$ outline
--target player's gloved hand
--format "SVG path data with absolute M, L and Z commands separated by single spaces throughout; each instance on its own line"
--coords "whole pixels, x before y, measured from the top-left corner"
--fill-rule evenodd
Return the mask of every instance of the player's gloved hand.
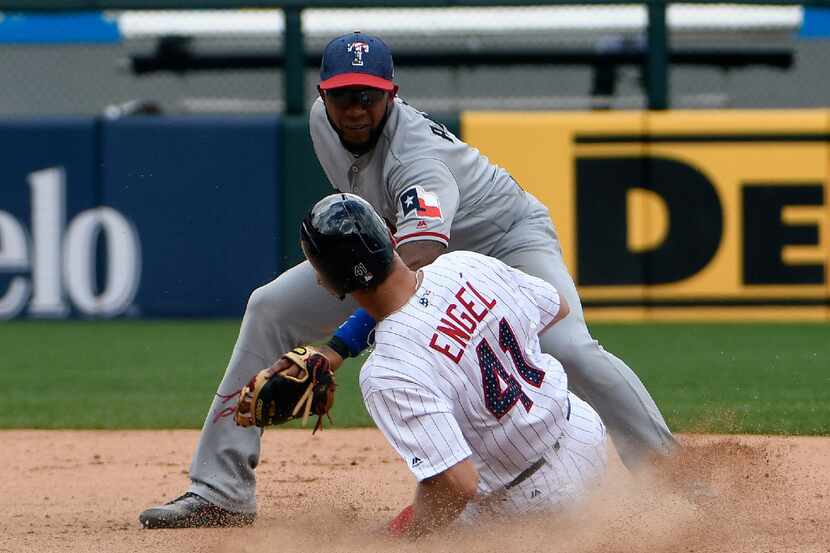
M 305 425 L 310 414 L 318 415 L 318 419 L 314 432 L 322 427 L 322 417 L 329 414 L 334 402 L 335 380 L 330 360 L 320 349 L 312 346 L 301 346 L 285 354 L 272 366 L 259 372 L 241 391 L 238 399 L 235 421 L 240 426 L 246 427 L 255 426 L 263 428 L 267 426 L 282 424 L 300 417 Z

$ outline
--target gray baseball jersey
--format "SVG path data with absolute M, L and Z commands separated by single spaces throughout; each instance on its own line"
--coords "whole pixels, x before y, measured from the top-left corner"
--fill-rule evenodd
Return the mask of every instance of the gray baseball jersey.
M 397 97 L 391 106 L 387 121 L 375 147 L 370 153 L 357 157 L 342 146 L 337 134 L 328 121 L 322 100 L 318 98 L 312 108 L 310 116 L 310 131 L 316 155 L 332 185 L 340 191 L 357 194 L 370 202 L 379 213 L 396 227 L 395 235 L 398 245 L 417 240 L 433 240 L 448 246 L 449 250 L 467 250 L 490 254 L 499 238 L 518 221 L 535 216 L 547 217 L 547 209 L 532 196 L 523 191 L 505 170 L 493 164 L 482 154 L 457 138 L 443 126 Z
M 559 506 L 599 479 L 605 468 L 605 430 L 597 414 L 586 404 L 571 414 L 571 405 L 577 397 L 567 391 L 567 378 L 560 362 L 542 352 L 538 335 L 551 324 L 560 309 L 560 296 L 552 285 L 512 268 L 493 258 L 470 252 L 460 251 L 446 254 L 422 269 L 423 281 L 408 302 L 377 324 L 375 347 L 361 370 L 360 384 L 368 412 L 419 481 L 435 475 L 470 457 L 480 474 L 478 494 L 482 497 L 513 487 L 511 483 L 542 458 L 551 464 L 520 491 L 506 495 L 505 502 L 516 512 L 532 506 Z M 576 456 L 580 470 L 568 471 L 561 460 L 574 454 L 565 436 L 576 438 L 583 447 Z

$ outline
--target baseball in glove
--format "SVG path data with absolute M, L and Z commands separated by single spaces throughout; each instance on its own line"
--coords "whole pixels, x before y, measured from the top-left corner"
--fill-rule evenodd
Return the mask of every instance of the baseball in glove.
M 263 428 L 268 426 L 277 425 L 302 417 L 302 424 L 305 425 L 310 414 L 317 414 L 318 418 L 313 433 L 322 427 L 322 417 L 327 415 L 331 419 L 329 412 L 334 403 L 335 379 L 328 359 L 320 350 L 312 346 L 298 347 L 287 353 L 274 365 L 261 371 L 241 390 L 238 400 L 235 420 L 238 425 L 244 427 L 256 426 Z

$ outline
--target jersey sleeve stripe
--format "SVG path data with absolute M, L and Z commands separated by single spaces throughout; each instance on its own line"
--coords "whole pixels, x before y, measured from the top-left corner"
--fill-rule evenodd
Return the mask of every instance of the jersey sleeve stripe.
M 404 235 L 396 238 L 397 244 L 399 246 L 407 242 L 417 239 L 437 241 L 443 243 L 445 246 L 448 245 L 448 237 L 442 233 L 427 231 L 422 231 Z

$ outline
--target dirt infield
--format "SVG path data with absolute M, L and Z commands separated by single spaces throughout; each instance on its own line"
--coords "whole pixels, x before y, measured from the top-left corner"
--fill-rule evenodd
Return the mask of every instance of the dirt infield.
M 430 538 L 416 544 L 386 541 L 376 531 L 412 498 L 413 478 L 376 430 L 327 430 L 313 437 L 306 431 L 267 431 L 264 441 L 263 462 L 257 473 L 259 484 L 259 516 L 253 529 L 141 530 L 137 520 L 139 511 L 186 490 L 187 467 L 199 433 L 192 431 L 113 432 L 35 431 L 1 431 L 2 493 L 0 497 L 0 552 L 216 552 L 410 552 L 505 551 L 598 552 L 830 552 L 830 438 L 795 438 L 680 436 L 687 447 L 682 457 L 657 471 L 633 477 L 613 458 L 609 482 L 601 493 L 578 511 L 564 517 L 493 523 L 475 530 Z

